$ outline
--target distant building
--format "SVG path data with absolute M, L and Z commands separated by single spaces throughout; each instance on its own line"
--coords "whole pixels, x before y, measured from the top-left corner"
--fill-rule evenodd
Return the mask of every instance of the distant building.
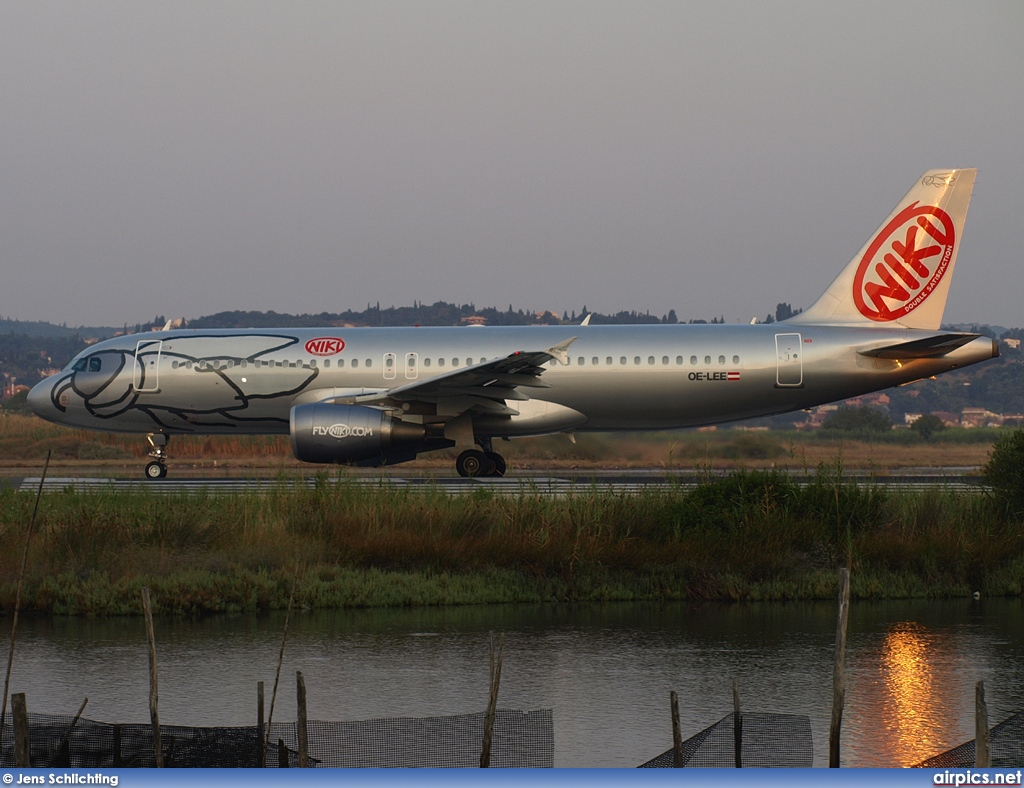
M 486 325 L 487 321 L 486 317 L 478 315 L 472 315 L 470 316 L 462 317 L 460 321 L 461 325 L 476 326 L 481 326 Z
M 29 386 L 21 384 L 11 383 L 3 386 L 3 399 L 9 399 L 22 391 L 29 391 Z
M 1003 420 L 1003 416 L 989 411 L 987 409 L 975 407 L 962 408 L 961 417 L 961 425 L 965 428 L 973 428 L 987 426 L 997 427 L 1002 425 Z
M 1002 340 L 1002 342 L 1011 348 L 1016 350 L 1020 348 L 1021 340 L 1012 338 L 1007 338 Z

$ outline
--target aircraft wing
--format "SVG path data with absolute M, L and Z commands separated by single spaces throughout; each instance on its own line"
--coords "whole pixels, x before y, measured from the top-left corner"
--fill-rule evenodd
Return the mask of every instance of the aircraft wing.
M 399 406 L 406 403 L 427 403 L 435 405 L 437 415 L 454 417 L 469 411 L 498 415 L 514 415 L 518 412 L 507 405 L 508 401 L 522 401 L 530 398 L 519 389 L 551 387 L 541 379 L 545 363 L 552 359 L 568 364 L 567 348 L 578 337 L 573 337 L 555 346 L 541 351 L 521 351 L 410 383 L 379 393 L 355 398 L 354 403 Z

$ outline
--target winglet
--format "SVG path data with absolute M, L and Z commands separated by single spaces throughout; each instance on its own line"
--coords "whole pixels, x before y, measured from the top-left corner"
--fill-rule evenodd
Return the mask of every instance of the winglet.
M 583 319 L 581 323 L 579 324 L 582 326 L 589 326 L 592 314 L 593 313 L 588 313 Z
M 579 337 L 575 336 L 552 347 L 544 352 L 564 365 L 569 365 L 568 347 Z

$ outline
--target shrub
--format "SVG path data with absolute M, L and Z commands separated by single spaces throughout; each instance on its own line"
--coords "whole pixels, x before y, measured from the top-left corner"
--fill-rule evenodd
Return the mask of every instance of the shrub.
M 910 429 L 920 435 L 921 438 L 928 440 L 937 433 L 946 429 L 946 425 L 941 418 L 933 414 L 924 414 L 914 421 L 911 425 Z
M 822 429 L 850 432 L 889 432 L 892 428 L 892 423 L 888 416 L 880 410 L 868 407 L 850 407 L 842 406 L 827 417 L 822 425 Z
M 1008 436 L 997 441 L 983 470 L 983 474 L 987 482 L 991 486 L 993 495 L 1009 516 L 1018 519 L 1024 516 L 1024 429 L 1017 429 Z

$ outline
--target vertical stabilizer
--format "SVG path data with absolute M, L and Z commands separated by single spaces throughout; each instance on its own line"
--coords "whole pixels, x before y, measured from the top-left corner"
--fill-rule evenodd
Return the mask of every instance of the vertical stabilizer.
M 909 328 L 937 330 L 940 326 L 977 169 L 929 170 L 915 184 L 886 220 L 827 290 L 811 307 L 788 321 L 792 323 L 862 325 L 895 325 Z

